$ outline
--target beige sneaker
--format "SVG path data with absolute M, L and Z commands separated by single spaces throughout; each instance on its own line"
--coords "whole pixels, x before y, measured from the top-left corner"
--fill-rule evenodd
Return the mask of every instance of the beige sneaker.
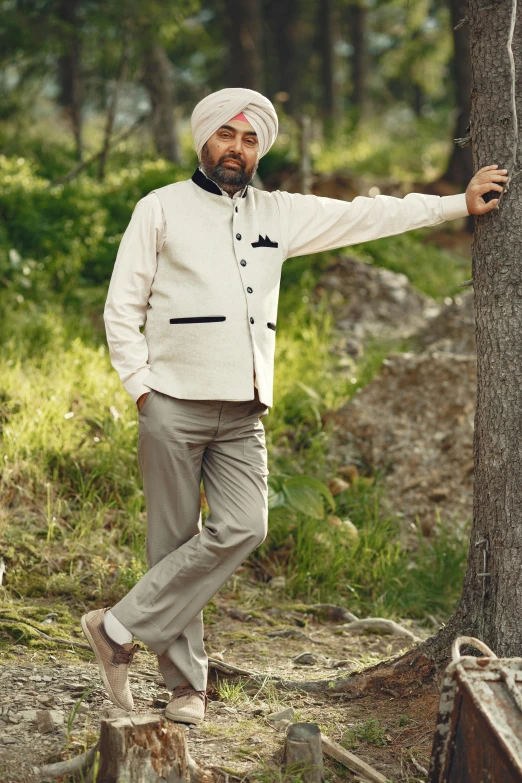
M 109 696 L 115 705 L 127 711 L 132 711 L 134 704 L 128 678 L 128 670 L 135 653 L 139 647 L 136 643 L 130 650 L 112 640 L 108 635 L 104 626 L 103 618 L 107 608 L 92 611 L 81 617 L 81 623 L 83 631 L 94 653 L 100 669 L 101 675 Z
M 165 710 L 165 716 L 173 721 L 198 725 L 203 722 L 206 713 L 206 709 L 208 698 L 205 691 L 197 691 L 189 684 L 178 685 L 173 691 L 171 699 Z

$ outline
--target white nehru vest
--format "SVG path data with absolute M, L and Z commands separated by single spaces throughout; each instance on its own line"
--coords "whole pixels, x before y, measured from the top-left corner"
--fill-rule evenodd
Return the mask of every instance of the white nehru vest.
M 248 185 L 242 198 L 231 199 L 197 168 L 192 178 L 155 189 L 166 225 L 166 238 L 157 256 L 157 267 L 149 288 L 144 331 L 148 352 L 147 366 L 135 369 L 141 385 L 176 397 L 199 400 L 252 400 L 254 396 L 254 371 L 260 400 L 269 407 L 273 405 L 274 357 L 278 324 L 278 299 L 282 264 L 287 258 L 342 247 L 468 215 L 465 194 L 444 197 L 412 193 L 401 199 L 389 196 L 361 197 L 348 201 L 278 191 L 266 192 Z M 125 356 L 123 300 L 119 303 L 115 279 L 107 304 L 105 315 L 113 363 L 124 380 L 123 363 Z M 141 391 L 135 386 L 129 377 L 129 391 L 134 397 Z

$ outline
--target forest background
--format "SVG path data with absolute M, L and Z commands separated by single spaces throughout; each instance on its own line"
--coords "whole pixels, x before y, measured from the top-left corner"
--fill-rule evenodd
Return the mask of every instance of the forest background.
M 86 607 L 114 603 L 144 572 L 145 505 L 136 456 L 137 411 L 110 365 L 103 326 L 103 306 L 118 245 L 137 200 L 154 188 L 191 175 L 196 165 L 189 124 L 191 109 L 205 94 L 225 86 L 245 86 L 262 91 L 275 103 L 280 119 L 280 137 L 259 165 L 260 185 L 350 199 L 357 195 L 464 192 L 472 173 L 470 148 L 453 142 L 466 136 L 469 119 L 469 54 L 466 27 L 454 28 L 465 13 L 460 0 L 216 0 L 169 3 L 72 0 L 3 0 L 0 31 L 0 429 L 0 544 L 5 570 L 2 599 L 11 619 L 19 612 L 38 624 L 52 611 L 58 618 L 57 634 L 69 635 Z M 390 351 L 407 351 L 408 340 L 373 339 L 357 359 L 347 360 L 331 350 L 335 326 L 328 294 L 318 289 L 318 280 L 338 252 L 289 260 L 284 264 L 279 310 L 274 407 L 265 421 L 270 463 L 271 506 L 268 537 L 239 575 L 258 584 L 261 604 L 269 600 L 265 588 L 277 576 L 284 600 L 337 603 L 358 614 L 415 620 L 429 628 L 450 616 L 460 591 L 467 548 L 467 520 L 441 520 L 427 535 L 419 518 L 413 536 L 404 537 L 400 519 L 384 511 L 381 477 L 354 454 L 350 480 L 339 483 L 339 468 L 328 448 L 333 426 L 327 413 L 342 406 L 377 374 Z M 351 257 L 407 275 L 414 286 L 440 303 L 459 292 L 458 284 L 470 276 L 470 222 L 461 219 L 439 227 L 350 247 Z M 2 624 L 1 644 L 8 655 L 14 642 L 40 646 L 41 640 L 29 627 L 14 621 Z

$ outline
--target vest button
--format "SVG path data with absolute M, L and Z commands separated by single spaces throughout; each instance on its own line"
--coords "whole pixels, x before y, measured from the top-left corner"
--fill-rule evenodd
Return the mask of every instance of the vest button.
M 240 262 L 240 263 L 243 267 L 246 266 L 246 260 L 242 259 Z
M 253 291 L 254 290 L 250 287 L 247 287 L 247 291 L 248 293 L 252 293 Z
M 241 240 L 242 237 L 240 233 L 237 233 L 236 235 L 236 239 L 239 240 Z
M 250 323 L 253 324 L 254 324 L 254 318 L 252 317 L 250 317 Z

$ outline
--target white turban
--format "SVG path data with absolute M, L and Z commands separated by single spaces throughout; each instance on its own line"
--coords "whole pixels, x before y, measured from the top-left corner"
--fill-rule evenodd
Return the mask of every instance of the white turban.
M 202 147 L 217 130 L 237 115 L 243 113 L 252 126 L 258 138 L 260 158 L 266 154 L 276 139 L 278 128 L 278 118 L 274 107 L 270 100 L 257 91 L 244 88 L 225 88 L 207 96 L 198 103 L 192 112 L 191 125 L 195 148 L 199 158 Z

